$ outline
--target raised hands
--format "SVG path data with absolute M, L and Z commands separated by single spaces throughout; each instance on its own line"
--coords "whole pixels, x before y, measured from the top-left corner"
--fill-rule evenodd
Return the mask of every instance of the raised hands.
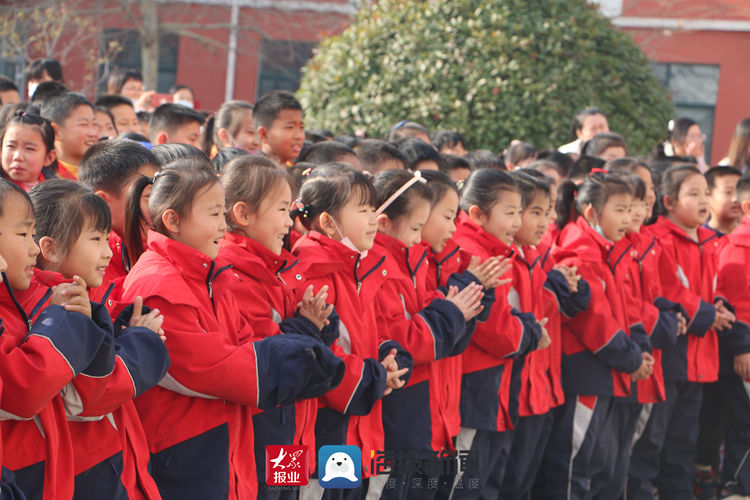
M 321 288 L 317 294 L 313 294 L 313 286 L 311 285 L 306 288 L 302 300 L 298 305 L 299 309 L 299 314 L 315 324 L 320 331 L 329 323 L 328 318 L 333 310 L 334 306 L 326 304 L 328 286 L 326 285 Z
M 395 389 L 401 389 L 405 384 L 405 382 L 399 378 L 408 372 L 409 368 L 398 369 L 398 364 L 395 357 L 397 353 L 397 349 L 392 349 L 381 363 L 385 368 L 387 373 L 385 396 L 391 393 Z
M 567 266 L 563 264 L 556 264 L 553 268 L 561 272 L 566 279 L 568 284 L 568 287 L 571 293 L 576 293 L 578 290 L 578 283 L 581 277 L 577 272 L 577 266 Z
M 504 257 L 491 257 L 482 262 L 478 256 L 472 256 L 467 270 L 479 280 L 485 289 L 491 289 L 511 282 L 511 279 L 499 279 L 511 268 L 511 260 Z
M 129 323 L 129 327 L 143 327 L 151 330 L 158 334 L 162 341 L 166 340 L 165 333 L 161 327 L 163 323 L 164 318 L 158 309 L 152 309 L 148 314 L 142 314 L 143 300 L 141 296 L 137 296 L 133 304 L 133 311 Z
M 451 286 L 446 296 L 446 300 L 450 301 L 459 308 L 463 314 L 466 321 L 470 320 L 479 314 L 482 310 L 481 300 L 484 295 L 482 286 L 475 283 L 472 283 L 459 292 L 457 287 Z
M 50 297 L 50 304 L 63 306 L 67 311 L 78 312 L 91 318 L 91 307 L 85 281 L 80 276 L 74 276 L 72 283 L 62 283 L 52 287 L 52 294 Z

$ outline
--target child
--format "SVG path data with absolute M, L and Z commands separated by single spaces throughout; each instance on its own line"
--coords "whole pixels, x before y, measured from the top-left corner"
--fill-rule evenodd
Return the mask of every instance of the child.
M 713 229 L 720 237 L 730 233 L 741 223 L 742 215 L 738 202 L 736 186 L 741 176 L 741 172 L 733 167 L 723 166 L 717 166 L 708 170 L 705 174 L 710 192 L 710 217 L 706 224 L 708 228 Z
M 468 152 L 466 148 L 467 144 L 465 138 L 458 132 L 451 130 L 440 130 L 433 133 L 430 138 L 433 146 L 442 154 L 452 154 L 463 158 Z
M 291 93 L 286 91 L 273 91 L 262 95 L 255 104 L 254 113 L 255 130 L 261 145 L 261 151 L 284 167 L 288 167 L 299 155 L 305 140 L 303 117 L 303 113 L 301 105 Z
M 406 161 L 406 167 L 411 170 L 439 170 L 440 155 L 429 143 L 417 138 L 411 137 L 406 137 L 398 141 L 397 146 Z
M 496 300 L 492 307 L 487 321 L 478 325 L 463 355 L 463 373 L 460 404 L 461 428 L 455 444 L 458 450 L 470 450 L 478 454 L 475 474 L 463 474 L 460 470 L 453 488 L 453 498 L 477 498 L 480 494 L 495 498 L 499 493 L 493 479 L 502 477 L 512 440 L 511 430 L 517 413 L 518 384 L 520 380 L 521 358 L 539 346 L 544 348 L 549 341 L 543 326 L 546 320 L 539 322 L 532 314 L 522 313 L 508 302 L 509 284 L 495 289 Z M 513 238 L 521 224 L 521 197 L 518 186 L 507 173 L 493 169 L 479 169 L 470 175 L 463 187 L 456 241 L 467 252 L 484 260 L 494 256 L 514 258 Z
M 404 157 L 398 149 L 393 144 L 376 139 L 365 139 L 360 141 L 352 148 L 362 165 L 362 169 L 367 171 L 374 175 L 381 171 L 393 169 L 405 169 L 406 161 Z
M 631 271 L 629 245 L 624 238 L 630 221 L 631 190 L 625 182 L 601 170 L 594 170 L 579 188 L 569 181 L 561 186 L 563 197 L 558 204 L 562 230 L 552 256 L 557 262 L 577 269 L 588 284 L 591 296 L 588 308 L 563 322 L 562 337 L 562 379 L 566 402 L 556 409 L 552 432 L 542 466 L 544 494 L 551 498 L 566 490 L 569 498 L 590 498 L 598 484 L 592 484 L 592 479 L 607 462 L 607 456 L 618 453 L 618 443 L 609 441 L 607 422 L 619 416 L 613 408 L 613 399 L 630 395 L 632 382 L 648 377 L 653 369 L 653 358 L 629 337 L 630 327 L 627 315 L 626 290 L 620 285 Z M 579 216 L 575 222 L 565 224 L 575 213 Z M 601 446 L 606 438 L 608 447 Z
M 627 148 L 624 140 L 621 135 L 614 133 L 598 133 L 587 142 L 583 144 L 582 151 L 582 156 L 586 156 L 603 159 L 604 162 L 627 156 Z
M 74 449 L 75 499 L 98 498 L 132 498 L 141 494 L 151 499 L 160 498 L 157 488 L 148 471 L 149 456 L 147 443 L 132 399 L 159 383 L 170 365 L 167 350 L 158 335 L 163 319 L 157 309 L 141 315 L 140 303 L 121 312 L 125 305 L 116 301 L 121 292 L 104 280 L 103 272 L 112 256 L 107 240 L 110 229 L 109 210 L 104 200 L 80 184 L 64 179 L 57 179 L 37 186 L 30 194 L 36 210 L 38 224 L 35 238 L 41 250 L 31 287 L 55 286 L 79 275 L 87 284 L 92 302 L 104 305 L 113 317 L 115 328 L 114 348 L 106 364 L 112 371 L 103 370 L 95 376 L 79 375 L 66 390 L 65 401 L 79 404 L 67 406 L 70 431 Z
M 136 262 L 125 280 L 125 301 L 141 295 L 146 306 L 160 310 L 164 316 L 163 327 L 171 361 L 169 372 L 159 385 L 139 397 L 136 403 L 151 451 L 151 472 L 164 499 L 219 498 L 225 499 L 254 498 L 258 487 L 253 455 L 252 415 L 256 408 L 271 409 L 301 398 L 317 397 L 336 386 L 340 378 L 341 363 L 318 340 L 290 333 L 253 342 L 254 334 L 239 314 L 237 302 L 230 290 L 235 278 L 229 266 L 215 260 L 226 228 L 224 189 L 206 161 L 183 160 L 152 178 L 140 177 L 130 191 L 125 233 L 126 239 L 138 238 L 142 230 L 139 200 L 146 186 L 153 186 L 149 201 L 150 220 L 154 230 L 148 232 L 148 249 L 142 254 L 131 255 Z
M 462 157 L 450 154 L 445 154 L 441 153 L 440 156 L 439 170 L 448 174 L 451 179 L 452 180 L 457 183 L 465 181 L 471 172 L 471 167 L 468 161 Z
M 14 81 L 4 75 L 0 75 L 0 105 L 15 104 L 21 102 L 21 101 L 18 89 Z
M 2 146 L 2 168 L 5 176 L 27 191 L 36 184 L 48 178 L 54 177 L 56 154 L 54 147 L 55 134 L 54 130 L 47 120 L 36 114 L 29 112 L 23 112 L 11 118 L 5 126 L 0 142 Z
M 749 430 L 750 399 L 746 390 L 750 376 L 750 345 L 746 342 L 728 342 L 724 339 L 720 339 L 722 362 L 720 377 L 727 378 L 727 398 L 729 406 L 729 424 L 725 443 L 721 498 L 735 498 L 750 495 L 750 468 L 745 459 L 750 448 Z M 738 321 L 734 326 L 747 325 L 750 320 L 750 296 L 747 284 L 750 273 L 750 178 L 744 177 L 736 184 L 736 195 L 743 214 L 742 223 L 730 234 L 725 237 L 725 244 L 721 249 L 718 256 L 718 277 L 717 294 L 727 298 L 735 307 Z
M 679 336 L 673 348 L 665 349 L 662 354 L 666 399 L 663 404 L 654 405 L 643 433 L 633 448 L 627 492 L 629 498 L 651 498 L 654 485 L 658 487 L 660 498 L 689 498 L 692 494 L 693 463 L 703 383 L 714 382 L 717 378 L 719 365 L 717 331 L 731 327 L 735 317 L 715 295 L 716 267 L 715 255 L 719 245 L 717 233 L 702 227 L 709 214 L 709 192 L 705 177 L 693 165 L 682 165 L 668 168 L 662 176 L 661 189 L 667 216 L 661 216 L 650 228 L 662 248 L 658 269 L 664 298 L 680 304 L 687 323 L 687 335 Z
M 134 262 L 130 258 L 124 242 L 124 235 L 127 195 L 134 182 L 141 177 L 153 177 L 159 169 L 158 162 L 154 154 L 136 142 L 125 140 L 116 140 L 97 143 L 93 145 L 83 158 L 79 167 L 79 181 L 91 189 L 107 203 L 111 216 L 111 231 L 109 235 L 109 246 L 113 254 L 105 273 L 105 280 L 114 281 L 125 276 Z M 140 202 L 142 213 L 147 212 L 147 190 Z
M 98 140 L 100 141 L 112 139 L 117 136 L 118 132 L 114 124 L 114 118 L 111 112 L 106 108 L 98 106 L 95 106 L 94 110 L 95 112 L 95 119 L 98 132 Z
M 54 288 L 43 297 L 51 305 L 28 312 L 22 308 L 16 295 L 28 289 L 39 250 L 33 239 L 35 220 L 31 202 L 27 194 L 18 186 L 6 180 L 0 180 L 0 251 L 9 266 L 2 275 L 4 284 L 0 306 L 5 329 L 0 338 L 3 359 L 0 365 L 0 378 L 3 382 L 2 410 L 3 466 L 14 472 L 19 486 L 30 499 L 72 498 L 73 492 L 73 452 L 60 391 L 77 375 L 85 370 L 97 356 L 104 342 L 111 333 L 101 329 L 91 319 L 91 309 L 80 277 L 72 284 L 65 284 Z
M 338 335 L 338 323 L 331 306 L 325 304 L 327 288 L 323 287 L 314 298 L 311 285 L 305 292 L 302 306 L 298 307 L 293 286 L 304 279 L 298 271 L 297 259 L 281 246 L 292 224 L 289 210 L 292 204 L 292 194 L 287 173 L 269 159 L 259 155 L 247 155 L 228 164 L 221 178 L 226 191 L 228 232 L 223 239 L 219 257 L 229 261 L 240 278 L 234 288 L 241 314 L 260 338 L 287 332 L 295 332 L 321 338 L 329 347 Z M 302 444 L 315 450 L 314 431 L 317 400 L 302 400 L 294 404 L 271 409 L 253 416 L 253 426 L 255 433 L 255 457 L 259 484 L 265 483 L 265 445 Z M 258 498 L 276 498 L 281 494 L 261 486 Z M 310 465 L 313 473 L 315 460 L 310 454 Z
M 428 261 L 426 248 L 418 244 L 421 240 L 421 230 L 428 220 L 432 207 L 433 194 L 420 175 L 401 170 L 380 172 L 373 182 L 377 193 L 378 232 L 374 246 L 386 256 L 385 266 L 390 272 L 378 296 L 377 319 L 383 336 L 393 338 L 413 354 L 415 367 L 407 387 L 383 399 L 383 421 L 386 450 L 430 450 L 441 451 L 452 448 L 452 441 L 442 414 L 444 383 L 436 361 L 459 354 L 464 349 L 473 329 L 465 324 L 481 312 L 482 286 L 471 281 L 459 292 L 455 286 L 445 295 L 435 289 L 429 290 L 427 284 Z M 433 493 L 417 491 L 411 484 L 411 475 L 394 471 L 391 476 L 402 480 L 400 491 L 384 490 L 384 497 L 395 498 Z M 500 272 L 499 262 L 492 270 Z
M 526 166 L 536 160 L 538 153 L 538 149 L 533 145 L 529 143 L 518 141 L 513 141 L 513 143 L 509 146 L 504 158 L 506 167 L 509 171 Z
M 169 143 L 178 143 L 191 145 L 197 148 L 201 147 L 201 128 L 204 122 L 203 115 L 187 107 L 171 103 L 165 103 L 156 108 L 153 112 L 149 122 L 149 137 L 152 144 L 157 145 Z
M 51 96 L 45 100 L 41 108 L 41 116 L 50 121 L 55 133 L 55 148 L 57 152 L 57 159 L 60 166 L 58 173 L 61 177 L 76 180 L 78 166 L 85 153 L 98 139 L 98 133 L 93 106 L 83 95 L 71 92 Z
M 500 492 L 499 498 L 516 499 L 528 496 L 541 463 L 552 428 L 554 408 L 563 404 L 564 398 L 561 377 L 561 336 L 560 327 L 561 313 L 569 319 L 588 307 L 590 295 L 587 283 L 581 280 L 575 269 L 560 264 L 547 272 L 543 269 L 537 248 L 548 229 L 551 207 L 550 180 L 529 175 L 522 169 L 511 174 L 521 190 L 522 200 L 521 226 L 514 237 L 517 254 L 513 260 L 513 279 L 507 300 L 519 311 L 533 314 L 535 318 L 547 318 L 546 327 L 550 336 L 550 346 L 530 352 L 523 362 L 519 400 L 519 417 L 512 430 L 513 438 L 509 459 L 503 478 L 492 478 Z
M 344 144 L 334 140 L 315 143 L 300 156 L 300 161 L 316 164 L 320 164 L 336 162 L 346 163 L 358 170 L 362 170 L 362 166 L 354 151 L 349 147 Z
M 429 145 L 431 145 L 430 133 L 428 129 L 418 123 L 406 120 L 402 120 L 393 126 L 390 130 L 387 137 L 388 142 L 396 143 L 405 138 L 414 138 L 419 139 Z
M 250 152 L 254 152 L 260 149 L 260 143 L 255 131 L 253 119 L 253 106 L 245 101 L 234 100 L 223 103 L 212 117 L 207 120 L 204 131 L 203 140 L 203 150 L 211 159 L 221 150 L 229 148 L 236 148 Z
M 105 108 L 112 114 L 115 128 L 119 134 L 130 132 L 136 132 L 140 133 L 138 121 L 132 101 L 126 97 L 119 95 L 106 95 L 99 98 L 94 105 Z
M 308 281 L 301 286 L 313 285 L 316 291 L 328 285 L 328 300 L 334 305 L 339 316 L 339 337 L 333 349 L 345 362 L 347 370 L 341 385 L 321 399 L 316 422 L 316 446 L 345 444 L 359 446 L 363 453 L 363 465 L 367 465 L 371 450 L 383 450 L 384 441 L 380 398 L 405 385 L 411 364 L 411 356 L 394 341 L 380 343 L 375 313 L 375 301 L 390 271 L 384 267 L 385 256 L 373 248 L 377 227 L 374 204 L 375 194 L 372 184 L 365 175 L 343 164 L 330 164 L 316 167 L 302 185 L 296 211 L 308 232 L 295 245 L 293 252 L 300 261 L 298 270 Z M 362 488 L 346 490 L 345 496 L 360 496 L 364 490 L 379 496 L 388 476 L 378 476 L 369 466 L 364 469 Z M 320 498 L 324 492 L 318 481 L 314 480 L 301 493 L 301 498 Z

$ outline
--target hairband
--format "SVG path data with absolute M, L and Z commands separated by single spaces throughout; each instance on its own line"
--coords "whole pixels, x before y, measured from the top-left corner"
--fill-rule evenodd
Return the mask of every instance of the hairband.
M 606 170 L 601 168 L 592 168 L 589 174 L 589 176 L 591 176 L 597 173 L 606 174 L 610 173 Z
M 159 176 L 163 174 L 164 173 L 160 170 L 159 172 L 158 170 L 150 180 L 150 184 L 154 184 L 156 180 Z
M 392 195 L 376 210 L 376 215 L 379 215 L 383 213 L 387 207 L 391 204 L 402 194 L 410 187 L 417 182 L 427 183 L 427 180 L 422 177 L 421 172 L 417 169 L 412 177 L 406 182 Z

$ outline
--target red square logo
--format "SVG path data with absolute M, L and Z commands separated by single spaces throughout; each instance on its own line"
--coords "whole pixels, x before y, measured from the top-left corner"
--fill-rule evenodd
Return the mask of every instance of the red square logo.
M 308 450 L 307 446 L 281 445 L 268 445 L 266 449 L 266 486 L 299 486 L 308 484 Z

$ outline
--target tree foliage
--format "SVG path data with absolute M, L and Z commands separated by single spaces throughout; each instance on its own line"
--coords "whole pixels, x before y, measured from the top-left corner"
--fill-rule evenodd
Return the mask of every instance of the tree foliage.
M 672 111 L 666 92 L 653 76 L 647 59 L 628 34 L 617 31 L 605 17 L 583 0 L 380 0 L 362 8 L 352 25 L 341 35 L 324 40 L 304 70 L 299 96 L 306 110 L 306 122 L 340 131 L 364 128 L 372 134 L 384 134 L 394 124 L 406 118 L 428 126 L 459 130 L 466 136 L 473 148 L 503 149 L 512 138 L 529 141 L 543 148 L 568 142 L 570 121 L 577 110 L 593 104 L 607 112 L 611 129 L 624 135 L 632 152 L 647 152 L 661 137 Z

